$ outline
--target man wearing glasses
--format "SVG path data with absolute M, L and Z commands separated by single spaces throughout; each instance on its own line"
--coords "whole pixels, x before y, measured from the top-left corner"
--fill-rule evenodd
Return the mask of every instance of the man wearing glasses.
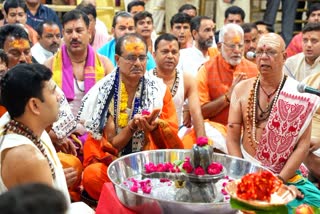
M 177 134 L 178 130 L 177 117 L 172 97 L 169 90 L 162 80 L 146 72 L 147 50 L 147 45 L 144 39 L 138 34 L 128 34 L 119 38 L 116 44 L 115 51 L 115 58 L 117 65 L 114 71 L 106 76 L 93 87 L 83 99 L 78 118 L 86 123 L 85 125 L 90 134 L 84 146 L 84 160 L 83 187 L 93 199 L 98 200 L 102 187 L 104 183 L 110 181 L 106 173 L 109 164 L 118 157 L 143 150 L 172 148 L 173 149 L 184 148 Z
M 233 89 L 239 82 L 247 78 L 253 77 L 258 74 L 257 66 L 243 57 L 244 47 L 244 33 L 242 28 L 236 24 L 231 23 L 223 26 L 221 30 L 220 29 L 218 48 L 221 54 L 219 54 L 208 61 L 202 66 L 199 69 L 197 77 L 198 81 L 198 88 L 202 112 L 204 119 L 208 119 L 211 123 L 210 123 L 213 130 L 209 133 L 217 133 L 212 136 L 207 136 L 210 138 L 215 139 L 215 144 L 217 149 L 225 153 L 227 152 L 225 139 L 226 135 L 225 126 L 227 124 L 230 100 Z
M 259 40 L 256 52 L 256 60 L 260 74 L 258 77 L 245 80 L 236 85 L 232 93 L 228 123 L 227 145 L 229 154 L 235 156 L 242 158 L 254 163 L 259 164 L 267 168 L 277 175 L 283 182 L 295 191 L 297 195 L 296 199 L 287 204 L 290 214 L 293 209 L 302 204 L 308 204 L 319 208 L 320 202 L 320 191 L 312 183 L 302 176 L 301 172 L 306 170 L 301 164 L 307 156 L 310 150 L 310 140 L 312 116 L 319 106 L 319 97 L 306 93 L 298 93 L 297 86 L 299 82 L 290 77 L 285 75 L 282 69 L 286 58 L 285 43 L 283 39 L 278 34 L 270 33 L 262 36 Z

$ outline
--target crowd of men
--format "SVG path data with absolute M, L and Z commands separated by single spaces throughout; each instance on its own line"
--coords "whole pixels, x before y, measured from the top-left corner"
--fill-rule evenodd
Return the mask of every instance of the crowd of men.
M 316 183 L 320 178 L 319 98 L 315 95 L 298 91 L 299 81 L 319 90 L 320 23 L 318 17 L 320 13 L 320 3 L 314 3 L 307 11 L 307 23 L 301 32 L 294 37 L 287 47 L 282 37 L 274 32 L 272 27 L 261 21 L 253 23 L 244 23 L 245 11 L 237 6 L 226 7 L 224 25 L 219 29 L 215 29 L 215 23 L 210 17 L 197 15 L 197 8 L 190 4 L 183 5 L 170 20 L 170 31 L 159 35 L 155 32 L 153 14 L 145 10 L 144 1 L 130 1 L 126 10 L 116 13 L 113 19 L 110 38 L 103 23 L 97 18 L 96 7 L 91 1 L 83 0 L 76 8 L 64 14 L 60 21 L 56 13 L 38 1 L 24 0 L 6 0 L 4 4 L 4 25 L 0 27 L 0 114 L 0 159 L 0 195 L 25 183 L 43 183 L 62 191 L 68 203 L 82 200 L 96 205 L 105 182 L 110 182 L 106 171 L 111 162 L 124 155 L 145 150 L 164 149 L 191 149 L 198 138 L 206 138 L 216 151 L 245 159 L 270 169 L 297 194 L 297 199 L 288 204 L 289 211 L 304 203 L 317 207 L 320 203 L 320 191 L 309 179 Z M 88 207 L 81 205 L 82 212 L 94 212 Z M 22 157 L 24 164 L 20 164 Z

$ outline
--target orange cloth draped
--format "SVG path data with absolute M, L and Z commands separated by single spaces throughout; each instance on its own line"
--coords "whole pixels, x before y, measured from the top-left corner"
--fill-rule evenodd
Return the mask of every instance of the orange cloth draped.
M 211 59 L 212 58 L 215 56 L 219 54 L 219 52 L 218 48 L 214 47 L 210 47 L 212 48 L 208 48 L 208 55 Z
M 302 37 L 303 35 L 301 31 L 299 34 L 295 35 L 289 44 L 286 50 L 287 54 L 287 57 L 290 57 L 294 55 L 302 52 L 303 51 L 302 46 Z
M 118 158 L 118 150 L 108 141 L 107 136 L 103 132 L 102 140 L 94 139 L 90 133 L 84 145 L 84 160 L 83 164 L 85 168 L 83 174 L 82 183 L 84 188 L 93 199 L 98 201 L 103 184 L 110 181 L 107 175 L 107 169 L 111 162 Z M 177 117 L 172 97 L 168 88 L 163 99 L 163 107 L 158 120 L 159 124 L 157 128 L 151 132 L 145 134 L 146 141 L 143 150 L 166 149 L 184 149 L 183 145 L 177 134 L 178 130 Z
M 6 108 L 4 106 L 0 105 L 0 117 L 5 113 L 7 112 Z
M 62 153 L 63 152 L 58 152 L 57 154 L 60 161 L 64 169 L 67 168 L 72 167 L 76 170 L 77 174 L 77 179 L 75 183 L 70 187 L 68 187 L 69 193 L 72 200 L 73 201 L 80 201 L 80 186 L 82 174 L 82 170 L 83 170 L 82 164 L 78 158 L 77 157 L 70 154 Z
M 210 60 L 200 67 L 197 77 L 198 83 L 198 89 L 201 105 L 205 104 L 214 100 L 228 92 L 233 82 L 233 78 L 237 76 L 241 72 L 246 73 L 248 78 L 255 77 L 258 73 L 257 65 L 243 58 L 240 63 L 240 64 L 236 66 L 232 66 L 225 61 L 221 54 L 219 54 Z M 220 113 L 213 117 L 208 119 L 212 121 L 226 125 L 228 120 L 229 108 L 224 108 Z

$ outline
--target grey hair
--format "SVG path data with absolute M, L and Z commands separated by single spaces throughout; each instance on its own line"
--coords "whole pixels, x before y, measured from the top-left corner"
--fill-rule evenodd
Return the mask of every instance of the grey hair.
M 219 43 L 225 42 L 224 41 L 224 37 L 225 33 L 226 33 L 230 31 L 235 31 L 239 32 L 242 36 L 242 37 L 244 36 L 244 32 L 241 26 L 237 24 L 231 23 L 224 25 L 221 29 L 219 33 Z

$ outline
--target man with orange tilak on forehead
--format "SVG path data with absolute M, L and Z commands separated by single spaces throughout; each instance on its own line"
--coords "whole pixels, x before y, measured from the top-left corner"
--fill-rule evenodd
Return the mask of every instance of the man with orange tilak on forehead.
M 75 117 L 73 116 L 69 105 L 62 91 L 57 86 L 57 90 L 60 94 L 59 111 L 59 119 L 53 124 L 49 133 L 51 138 L 55 140 L 54 144 L 57 150 L 58 151 L 62 151 L 69 154 L 66 154 L 73 163 L 78 163 L 72 167 L 65 167 L 65 173 L 67 180 L 68 186 L 72 186 L 76 183 L 79 183 L 81 177 L 82 167 L 80 161 L 75 157 L 70 154 L 77 154 L 76 153 L 74 146 L 66 137 L 75 129 L 76 125 Z M 27 33 L 21 26 L 17 25 L 8 24 L 0 28 L 0 48 L 4 50 L 7 54 L 9 63 L 8 64 L 9 69 L 13 67 L 18 64 L 25 64 L 23 63 L 31 64 L 32 62 L 31 50 L 29 39 Z
M 118 66 L 114 71 L 106 76 L 93 87 L 84 98 L 78 118 L 85 121 L 85 126 L 89 130 L 90 134 L 84 146 L 84 160 L 83 187 L 93 199 L 98 200 L 102 187 L 104 183 L 110 181 L 107 175 L 107 169 L 110 163 L 117 158 L 124 155 L 143 150 L 158 149 L 174 149 L 183 148 L 183 144 L 177 135 L 178 131 L 177 117 L 172 97 L 169 90 L 162 80 L 154 76 L 146 71 L 147 49 L 147 45 L 143 38 L 137 34 L 128 34 L 118 39 L 115 49 L 115 58 Z
M 299 199 L 293 201 L 288 204 L 289 211 L 301 204 L 309 204 L 318 207 L 320 203 L 320 191 L 307 179 L 302 177 L 299 169 L 304 169 L 300 166 L 308 153 L 310 145 L 311 122 L 313 114 L 319 105 L 320 101 L 317 96 L 305 93 L 298 93 L 297 86 L 299 82 L 285 75 L 282 70 L 283 65 L 286 58 L 285 44 L 281 36 L 271 33 L 262 36 L 259 40 L 256 51 L 256 61 L 260 73 L 258 77 L 248 79 L 243 81 L 236 85 L 232 93 L 230 110 L 228 122 L 227 145 L 229 154 L 235 156 L 243 158 L 266 167 L 276 174 L 285 183 L 292 186 L 293 190 L 298 194 Z
M 34 44 L 31 49 L 31 53 L 34 58 L 38 63 L 43 64 L 44 62 L 55 54 L 60 46 L 61 40 L 61 38 L 60 29 L 58 25 L 52 21 L 48 20 L 47 20 L 42 23 L 39 24 L 37 31 L 39 38 L 38 43 Z
M 207 137 L 213 140 L 215 148 L 225 153 L 227 152 L 225 137 L 226 137 L 226 130 L 225 125 L 227 124 L 230 99 L 233 88 L 241 81 L 247 78 L 256 76 L 258 72 L 257 66 L 243 57 L 244 39 L 244 33 L 241 27 L 236 24 L 231 23 L 223 26 L 221 30 L 220 29 L 218 48 L 221 54 L 219 54 L 208 61 L 200 68 L 197 75 L 198 83 L 198 88 L 202 112 L 204 119 L 207 119 L 206 128 Z

